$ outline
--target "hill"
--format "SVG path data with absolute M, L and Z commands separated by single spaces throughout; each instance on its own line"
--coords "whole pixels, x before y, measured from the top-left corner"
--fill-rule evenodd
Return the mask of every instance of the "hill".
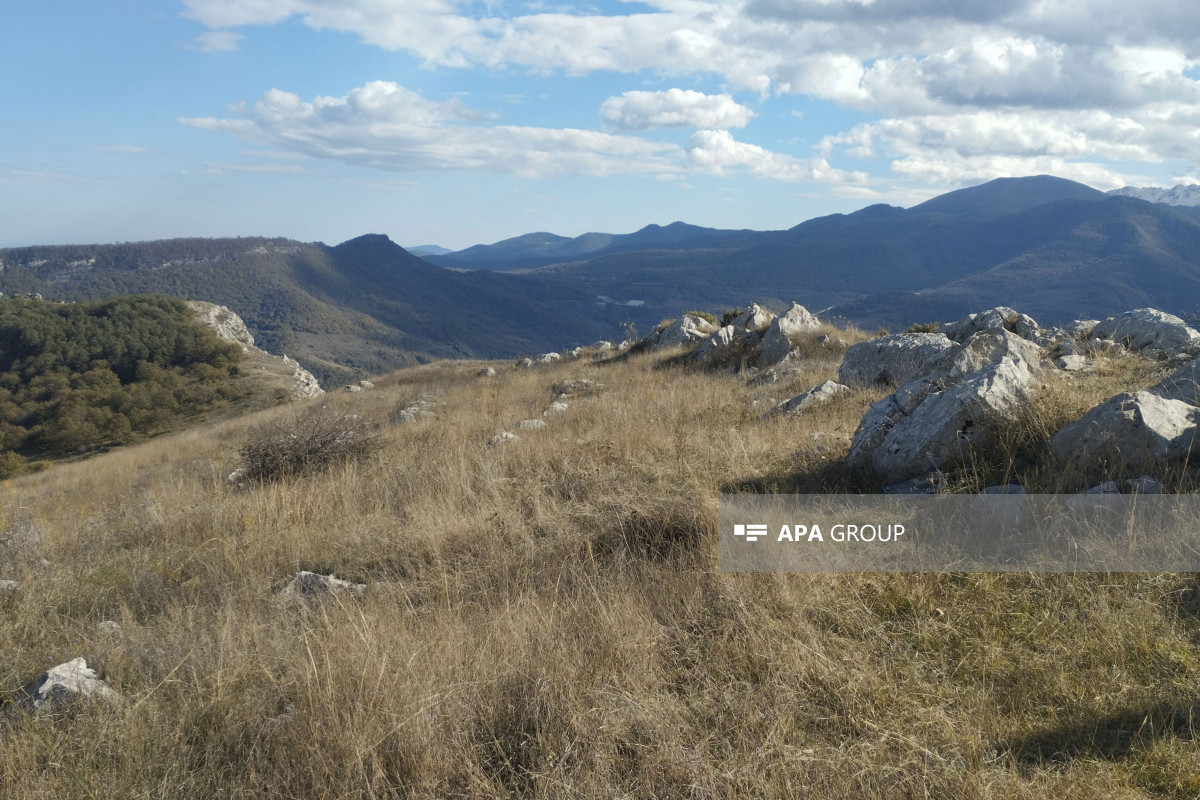
M 372 457 L 313 474 L 238 488 L 224 478 L 262 430 L 302 434 L 305 417 L 289 407 L 204 427 L 9 482 L 0 516 L 1 683 L 11 693 L 51 666 L 83 656 L 120 698 L 24 716 L 16 700 L 0 710 L 0 773 L 12 797 L 137 797 L 163 795 L 256 798 L 434 797 L 1023 798 L 1194 798 L 1200 767 L 1193 710 L 1200 695 L 1200 643 L 1195 574 L 1109 573 L 731 573 L 719 569 L 717 496 L 736 491 L 834 492 L 852 489 L 842 465 L 858 421 L 887 389 L 854 388 L 824 406 L 762 420 L 762 390 L 747 375 L 682 368 L 671 349 L 596 364 L 573 362 L 475 377 L 482 363 L 438 362 L 377 379 L 377 389 L 325 398 L 328 418 L 370 422 L 381 437 Z M 1126 354 L 1089 373 L 1044 379 L 1055 387 L 1008 436 L 1009 456 L 1041 455 L 1042 429 L 1160 367 Z M 1078 491 L 1090 485 L 1033 458 L 1012 473 L 991 452 L 975 462 L 989 477 L 1018 475 L 1038 490 Z M 779 397 L 839 375 L 837 360 L 813 349 L 787 381 L 766 387 Z M 403 417 L 397 412 L 423 401 L 437 416 Z M 1194 491 L 1198 471 L 1190 465 L 1178 490 Z M 516 430 L 519 438 L 488 446 L 499 430 Z M 958 492 L 980 478 L 959 476 Z
M 153 292 L 225 305 L 240 315 L 266 350 L 295 356 L 326 384 L 341 383 L 352 377 L 439 357 L 507 357 L 548 350 L 566 341 L 581 344 L 618 335 L 624 312 L 599 307 L 586 291 L 560 282 L 489 273 L 458 273 L 439 268 L 411 255 L 385 237 L 368 235 L 331 247 L 282 239 L 184 239 L 115 245 L 35 247 L 0 250 L 0 293 L 40 293 L 49 300 L 92 300 L 117 294 Z
M 210 418 L 267 406 L 291 397 L 291 372 L 273 379 L 267 359 L 224 340 L 197 320 L 194 310 L 173 297 L 132 295 L 91 303 L 52 303 L 26 298 L 0 298 L 0 478 L 21 472 L 28 459 L 43 461 L 126 444 Z

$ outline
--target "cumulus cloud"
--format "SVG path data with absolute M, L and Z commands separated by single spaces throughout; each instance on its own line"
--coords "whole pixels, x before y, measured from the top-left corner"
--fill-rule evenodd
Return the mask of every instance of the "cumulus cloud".
M 825 183 L 866 182 L 867 176 L 860 172 L 847 172 L 832 168 L 825 159 L 799 159 L 789 155 L 772 152 L 759 146 L 735 140 L 730 132 L 723 130 L 701 130 L 692 135 L 687 154 L 691 163 L 702 171 L 718 175 L 723 174 L 728 170 L 742 170 L 756 177 L 789 182 L 821 182 Z
M 232 118 L 187 118 L 180 121 L 193 127 L 230 132 L 246 140 L 317 158 L 333 159 L 356 165 L 398 171 L 459 169 L 505 172 L 534 177 L 565 173 L 600 175 L 623 173 L 655 173 L 675 169 L 680 155 L 678 146 L 589 130 L 524 127 L 492 124 L 483 114 L 462 105 L 458 100 L 434 101 L 394 83 L 377 80 L 340 97 L 319 97 L 310 102 L 286 91 L 270 90 L 251 107 L 244 107 Z
M 490 171 L 537 177 L 568 173 L 597 176 L 640 174 L 662 179 L 680 179 L 696 173 L 715 175 L 744 173 L 776 181 L 839 183 L 865 180 L 865 175 L 834 169 L 822 158 L 807 160 L 738 141 L 726 130 L 697 130 L 686 149 L 672 143 L 589 130 L 527 127 L 500 124 L 457 100 L 436 101 L 391 82 L 376 81 L 357 88 L 342 97 L 318 97 L 308 102 L 291 93 L 273 88 L 251 106 L 235 106 L 235 114 L 229 117 L 183 118 L 181 122 L 191 127 L 230 133 L 244 140 L 269 147 L 273 157 L 288 153 L 391 171 L 449 170 Z M 213 164 L 214 169 L 295 172 L 299 167 L 262 166 L 241 168 Z
M 751 109 L 738 103 L 728 94 L 710 95 L 696 91 L 673 88 L 665 91 L 628 91 L 617 97 L 610 97 L 601 105 L 601 112 L 609 124 L 625 130 L 642 130 L 661 127 L 701 128 L 743 128 L 755 114 Z
M 388 164 L 478 164 L 525 173 L 616 170 L 623 148 L 632 153 L 633 169 L 739 170 L 761 176 L 823 174 L 843 156 L 886 160 L 894 174 L 942 183 L 991 177 L 1026 169 L 1082 177 L 1103 186 L 1122 177 L 1116 163 L 1200 162 L 1200 48 L 1200 6 L 1171 0 L 994 0 L 648 0 L 635 12 L 605 14 L 526 4 L 520 12 L 497 1 L 480 4 L 456 0 L 183 0 L 186 15 L 219 33 L 294 19 L 313 29 L 351 33 L 371 45 L 411 54 L 430 67 L 517 69 L 568 74 L 653 72 L 683 86 L 687 77 L 720 78 L 729 92 L 755 91 L 766 104 L 789 94 L 821 99 L 879 118 L 829 139 L 816 160 L 756 154 L 726 132 L 747 125 L 754 113 L 727 95 L 710 95 L 682 88 L 659 92 L 628 92 L 604 102 L 601 114 L 616 130 L 637 131 L 658 127 L 693 127 L 701 131 L 686 152 L 627 137 L 588 132 L 473 125 L 443 109 L 434 142 L 420 144 L 399 132 L 398 121 L 372 123 L 385 129 L 390 156 L 368 146 L 361 158 Z M 313 101 L 318 129 L 301 128 L 298 146 L 348 160 L 361 157 L 329 132 L 336 110 Z M 227 126 L 270 142 L 272 103 Z M 479 131 L 515 147 L 529 144 L 527 157 L 493 153 Z

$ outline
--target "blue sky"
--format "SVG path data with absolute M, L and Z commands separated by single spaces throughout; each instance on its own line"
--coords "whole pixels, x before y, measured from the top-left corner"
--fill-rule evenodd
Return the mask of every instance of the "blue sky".
M 0 246 L 121 241 L 179 236 L 276 235 L 332 243 L 372 231 L 409 245 L 432 243 L 458 248 L 538 230 L 573 236 L 588 231 L 625 232 L 678 220 L 714 227 L 772 229 L 881 201 L 906 206 L 948 190 L 1002 176 L 1049 173 L 1108 188 L 1197 182 L 1200 170 L 1200 10 L 1178 2 L 1094 0 L 671 0 L 587 3 L 417 0 L 6 0 L 0 18 Z

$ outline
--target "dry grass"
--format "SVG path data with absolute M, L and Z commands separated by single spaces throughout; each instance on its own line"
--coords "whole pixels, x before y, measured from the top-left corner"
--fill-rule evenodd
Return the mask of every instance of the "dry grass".
M 1200 585 L 1191 575 L 733 575 L 716 571 L 716 497 L 722 486 L 787 482 L 836 488 L 839 461 L 871 393 L 856 392 L 814 413 L 760 422 L 744 378 L 660 367 L 669 354 L 635 356 L 604 367 L 575 363 L 475 379 L 479 364 L 437 364 L 381 378 L 376 391 L 330 398 L 335 411 L 381 418 L 424 393 L 438 397 L 440 418 L 388 428 L 373 460 L 237 491 L 224 482 L 249 431 L 291 412 L 267 411 L 1 484 L 0 578 L 21 579 L 22 590 L 0 598 L 0 686 L 8 692 L 50 665 L 81 654 L 106 673 L 125 701 L 0 729 L 0 796 L 17 798 L 383 798 L 387 797 L 888 798 L 1195 798 L 1200 767 L 1189 716 L 1200 692 Z M 484 447 L 490 436 L 546 409 L 553 385 L 578 376 L 607 385 L 508 445 Z M 363 599 L 331 595 L 300 608 L 273 595 L 300 568 L 371 584 Z M 835 376 L 834 359 L 824 359 L 777 395 Z M 1098 396 L 1129 375 L 1079 379 Z M 120 634 L 102 634 L 96 623 L 112 619 L 124 626 Z

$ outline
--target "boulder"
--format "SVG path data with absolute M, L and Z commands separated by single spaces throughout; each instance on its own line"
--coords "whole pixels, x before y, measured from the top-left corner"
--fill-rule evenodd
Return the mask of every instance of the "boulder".
M 1200 406 L 1200 358 L 1187 363 L 1161 382 L 1147 390 L 1161 397 Z
M 849 391 L 849 387 L 830 380 L 827 381 L 775 406 L 764 416 L 767 417 L 779 414 L 794 414 L 816 406 L 823 405 L 830 402 L 843 393 Z
M 969 315 L 957 321 L 942 326 L 942 333 L 955 342 L 963 343 L 976 334 L 985 331 L 1007 330 L 1026 340 L 1035 340 L 1039 334 L 1039 327 L 1035 320 L 1008 307 L 996 307 L 983 312 Z
M 552 414 L 562 413 L 568 410 L 568 405 L 565 401 L 557 400 L 551 403 L 547 410 L 543 412 L 543 416 L 548 416 Z
M 606 340 L 601 340 L 594 343 L 592 347 L 598 351 L 608 351 L 613 349 L 613 346 L 611 342 Z
M 355 393 L 363 391 L 363 387 L 357 384 L 348 384 L 343 387 L 343 390 L 348 393 Z
M 1141 308 L 1108 318 L 1096 325 L 1091 334 L 1092 338 L 1112 340 L 1126 346 L 1131 350 L 1153 354 L 1200 353 L 1200 333 L 1190 327 L 1179 317 L 1150 308 Z
M 431 396 L 424 395 L 418 399 L 407 404 L 392 414 L 389 421 L 394 424 L 405 424 L 414 422 L 421 419 L 435 418 L 437 414 L 435 410 L 436 404 Z
M 739 331 L 763 332 L 771 323 L 775 317 L 773 313 L 757 304 L 752 304 L 742 312 L 729 324 Z
M 973 450 L 991 442 L 1000 426 L 1013 419 L 1028 400 L 1040 370 L 1040 348 L 1004 329 L 978 333 L 948 359 L 942 359 L 937 368 L 903 385 L 892 394 L 870 406 L 856 432 L 847 460 L 848 468 L 870 471 L 886 482 L 897 482 L 944 467 L 969 456 Z
M 705 319 L 697 316 L 685 314 L 673 321 L 660 331 L 647 338 L 647 343 L 653 347 L 660 348 L 691 344 L 703 340 L 717 330 L 717 326 Z
M 362 389 L 367 390 L 375 388 L 375 384 L 368 380 L 359 380 L 358 384 Z
M 294 385 L 292 393 L 294 397 L 301 399 L 308 399 L 323 396 L 325 392 L 313 374 L 293 362 L 295 368 L 293 375 Z
M 475 376 L 483 378 L 488 377 L 494 377 L 498 374 L 495 369 L 491 367 L 485 367 L 479 371 Z
M 838 376 L 841 383 L 849 385 L 897 385 L 905 383 L 927 370 L 935 363 L 957 351 L 960 347 L 942 333 L 901 333 L 852 345 L 845 352 Z
M 533 361 L 537 364 L 547 364 L 556 362 L 562 360 L 562 355 L 557 352 L 549 352 L 536 357 Z
M 819 329 L 821 324 L 817 318 L 801 305 L 794 302 L 788 312 L 772 320 L 758 345 L 758 363 L 763 366 L 780 363 L 791 351 L 791 337 L 798 334 Z
M 93 669 L 89 668 L 84 658 L 78 657 L 46 671 L 15 693 L 12 702 L 28 713 L 60 710 L 82 698 L 95 697 L 110 701 L 117 701 L 120 697 Z
M 1149 391 L 1120 394 L 1091 409 L 1080 419 L 1064 427 L 1051 439 L 1051 450 L 1057 457 L 1084 460 L 1108 459 L 1131 463 L 1186 457 L 1190 452 L 1200 419 L 1200 409 L 1178 400 L 1164 398 Z
M 533 360 L 527 357 L 519 359 L 514 363 L 517 368 L 526 369 L 533 367 Z

